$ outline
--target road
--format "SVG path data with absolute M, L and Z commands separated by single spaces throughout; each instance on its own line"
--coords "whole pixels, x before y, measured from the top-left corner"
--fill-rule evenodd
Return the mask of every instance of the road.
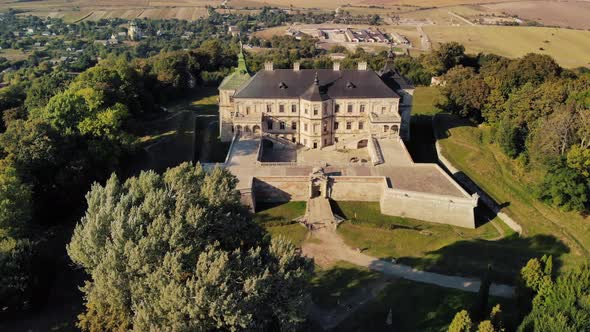
M 417 28 L 418 33 L 421 39 L 421 46 L 423 51 L 427 51 L 431 50 L 432 46 L 432 44 L 428 36 L 423 29 L 423 27 L 422 25 L 418 25 Z
M 457 14 L 451 11 L 448 11 L 448 14 L 468 24 L 469 25 L 474 26 L 477 25 L 464 17 Z

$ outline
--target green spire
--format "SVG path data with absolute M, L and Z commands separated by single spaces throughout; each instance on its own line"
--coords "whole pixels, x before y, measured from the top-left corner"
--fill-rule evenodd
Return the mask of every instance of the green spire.
M 247 66 L 246 67 L 245 57 L 243 53 L 243 47 L 241 41 L 240 42 L 240 51 L 238 55 L 238 66 L 236 70 L 236 71 L 241 73 L 243 74 L 248 73 Z
M 238 54 L 238 65 L 236 69 L 221 82 L 219 89 L 233 90 L 237 89 L 250 79 L 251 76 L 248 72 L 241 42 L 240 43 L 240 51 Z

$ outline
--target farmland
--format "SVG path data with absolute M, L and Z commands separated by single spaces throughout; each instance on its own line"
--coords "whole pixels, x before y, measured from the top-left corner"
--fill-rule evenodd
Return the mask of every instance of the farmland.
M 522 56 L 531 52 L 546 54 L 552 56 L 561 65 L 567 68 L 590 65 L 588 55 L 590 51 L 590 32 L 555 28 L 531 27 L 471 26 L 467 27 L 435 26 L 425 26 L 424 29 L 432 41 L 434 46 L 440 43 L 455 41 L 465 45 L 467 53 L 493 53 L 513 58 Z
M 161 1 L 145 1 L 129 0 L 123 1 L 101 0 L 97 1 L 81 0 L 69 1 L 51 0 L 23 2 L 11 0 L 0 0 L 0 10 L 11 8 L 23 11 L 25 15 L 30 14 L 38 16 L 60 18 L 67 22 L 76 22 L 84 20 L 94 20 L 116 18 L 132 19 L 136 18 L 173 19 L 194 20 L 200 17 L 207 16 L 207 10 L 206 6 L 216 6 L 221 4 L 221 1 L 187 0 Z
M 590 17 L 590 2 L 576 1 L 562 1 L 558 2 L 548 1 L 521 1 L 517 2 L 497 3 L 483 6 L 488 9 L 505 12 L 512 15 L 516 15 L 522 18 L 537 21 L 546 25 L 566 27 L 570 27 L 578 29 L 590 29 L 590 20 L 587 18 Z

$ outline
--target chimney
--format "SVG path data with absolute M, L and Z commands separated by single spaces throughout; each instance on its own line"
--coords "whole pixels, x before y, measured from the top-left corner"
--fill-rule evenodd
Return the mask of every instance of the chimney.
M 358 70 L 361 71 L 366 71 L 367 69 L 367 62 L 365 61 L 361 61 L 363 62 L 358 62 Z
M 293 70 L 297 72 L 300 71 L 300 61 L 299 63 L 298 61 L 294 63 L 293 66 Z
M 266 62 L 265 61 L 264 66 L 265 71 L 273 71 L 273 62 Z
M 339 71 L 340 69 L 340 62 L 336 61 L 334 61 L 333 64 L 333 70 L 335 71 Z

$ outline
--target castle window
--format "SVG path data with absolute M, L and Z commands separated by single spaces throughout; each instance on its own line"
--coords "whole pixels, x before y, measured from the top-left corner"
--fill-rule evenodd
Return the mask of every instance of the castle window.
M 353 109 L 353 105 L 351 104 L 350 103 L 347 107 L 347 111 L 348 113 L 352 113 Z
M 358 123 L 358 128 L 359 130 L 363 130 L 364 128 L 364 121 L 363 123 L 362 121 Z
M 297 128 L 297 124 L 294 120 L 291 124 L 291 128 L 292 130 L 296 130 Z
M 323 125 L 323 131 L 326 132 L 327 132 L 328 129 L 327 122 L 324 122 Z
M 366 105 L 362 104 L 360 106 L 360 112 L 363 113 L 365 112 L 365 106 Z
M 250 106 L 247 106 L 246 109 L 246 114 L 247 116 L 250 112 Z
M 291 104 L 291 111 L 292 113 L 296 113 L 297 111 L 297 105 L 293 104 L 292 106 Z
M 334 130 L 337 130 L 339 126 L 339 123 L 338 122 L 334 122 Z
M 285 105 L 281 105 L 283 104 L 279 105 L 279 111 L 280 113 L 284 113 L 285 109 Z
M 319 127 L 319 125 L 318 124 L 314 124 L 313 127 L 313 132 L 314 134 L 318 133 Z
M 335 113 L 339 113 L 340 107 L 339 103 L 338 105 L 337 103 L 335 106 Z
M 267 104 L 266 108 L 267 112 L 268 113 L 272 113 L 272 106 L 271 104 Z
M 285 130 L 285 123 L 284 121 L 280 121 L 279 126 L 280 130 Z
M 268 120 L 267 123 L 267 128 L 270 130 L 274 129 L 273 128 L 273 122 L 272 120 Z
M 308 130 L 308 125 L 306 122 L 304 125 L 304 131 L 307 132 Z
M 385 132 L 389 131 L 389 127 L 390 126 L 386 125 L 384 127 L 384 132 Z
M 381 112 L 382 114 L 386 112 L 387 108 L 386 106 L 382 106 Z
M 352 128 L 352 122 L 347 122 L 346 125 L 346 129 L 349 130 Z
M 315 107 L 314 106 L 313 115 L 318 115 L 318 109 L 319 108 Z

